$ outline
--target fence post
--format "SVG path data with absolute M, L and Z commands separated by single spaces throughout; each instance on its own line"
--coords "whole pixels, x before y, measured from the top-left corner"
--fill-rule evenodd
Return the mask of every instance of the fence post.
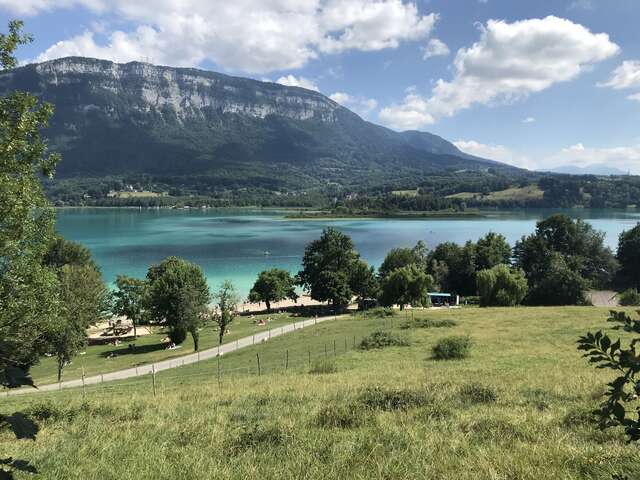
M 309 367 L 311 367 L 311 353 L 309 349 L 308 351 L 308 359 Z
M 255 345 L 255 333 L 252 337 L 252 345 Z
M 217 353 L 217 373 L 218 387 L 220 387 L 221 383 L 220 361 L 220 346 L 218 346 Z
M 324 346 L 325 348 L 325 359 L 327 356 L 327 347 L 326 342 Z
M 336 357 L 337 356 L 336 341 L 334 338 L 333 345 L 334 353 L 334 357 Z
M 286 350 L 285 361 L 285 371 L 289 370 L 288 369 L 289 358 L 288 349 Z
M 155 364 L 152 364 L 152 384 L 154 398 L 156 395 L 156 379 Z
M 268 338 L 271 339 L 271 329 L 269 329 L 268 332 Z
M 83 397 L 83 401 L 85 400 L 86 396 L 85 376 L 85 374 L 84 367 L 82 367 L 82 379 Z
M 347 344 L 347 340 L 345 336 L 344 342 L 345 346 L 345 353 L 347 352 L 348 348 Z
M 353 339 L 353 347 L 355 350 L 356 346 L 356 337 L 354 334 Z
M 259 353 L 256 353 L 257 363 L 258 372 L 258 376 L 261 376 L 261 372 L 260 361 Z

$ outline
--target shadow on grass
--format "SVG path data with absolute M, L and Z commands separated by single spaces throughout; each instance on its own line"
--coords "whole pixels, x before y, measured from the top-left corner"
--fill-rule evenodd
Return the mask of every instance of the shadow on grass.
M 152 344 L 140 346 L 135 346 L 133 349 L 126 345 L 118 348 L 102 352 L 100 354 L 103 358 L 107 358 L 115 356 L 145 354 L 167 349 L 165 343 L 159 343 L 157 344 Z

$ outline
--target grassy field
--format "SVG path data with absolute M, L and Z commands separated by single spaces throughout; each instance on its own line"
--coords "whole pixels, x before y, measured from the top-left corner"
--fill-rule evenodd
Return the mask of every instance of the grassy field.
M 14 440 L 8 432 L 0 432 L 0 449 L 4 455 L 31 460 L 45 479 L 172 479 L 176 478 L 397 479 L 610 479 L 614 473 L 639 478 L 640 460 L 639 446 L 627 444 L 621 430 L 599 431 L 588 414 L 600 400 L 610 373 L 590 367 L 576 350 L 576 338 L 588 330 L 606 328 L 607 309 L 590 307 L 470 309 L 418 312 L 415 319 L 455 320 L 455 326 L 423 328 L 411 320 L 410 313 L 384 318 L 353 316 L 305 329 L 232 354 L 220 359 L 224 373 L 218 386 L 215 360 L 160 373 L 154 398 L 149 377 L 87 390 L 85 402 L 79 390 L 3 399 L 3 411 L 22 410 L 41 423 L 37 442 Z M 453 335 L 469 335 L 473 342 L 470 356 L 462 360 L 436 361 L 431 358 L 431 347 L 441 338 Z M 408 340 L 409 346 L 363 351 L 352 348 L 354 342 L 378 328 Z M 334 374 L 309 374 L 309 354 L 315 369 L 332 370 L 318 360 L 338 369 Z M 257 353 L 261 359 L 262 375 L 257 376 Z M 284 370 L 288 350 L 289 368 Z
M 165 349 L 166 343 L 161 342 L 168 336 L 164 329 L 155 327 L 150 335 L 139 336 L 136 340 L 131 339 L 124 341 L 119 346 L 109 345 L 101 345 L 89 346 L 84 354 L 77 356 L 70 365 L 64 367 L 62 380 L 70 380 L 80 378 L 84 367 L 86 377 L 138 366 L 185 355 L 193 352 L 193 342 L 190 335 L 179 349 L 169 350 Z M 302 317 L 295 317 L 288 313 L 255 315 L 253 319 L 248 316 L 240 316 L 235 319 L 224 339 L 224 344 L 237 339 L 299 320 Z M 43 357 L 40 363 L 32 369 L 32 375 L 36 383 L 42 385 L 57 381 L 57 364 L 54 357 Z M 210 324 L 201 331 L 200 350 L 218 346 L 217 330 Z M 257 318 L 264 318 L 267 322 L 267 326 L 260 326 L 255 323 Z M 128 343 L 134 343 L 137 347 L 131 351 L 128 347 Z M 115 354 L 117 357 L 107 358 L 109 354 Z
M 529 200 L 538 200 L 542 199 L 544 192 L 536 185 L 529 185 L 524 187 L 515 187 L 500 191 L 491 192 L 485 195 L 481 193 L 463 192 L 447 196 L 446 198 L 455 198 L 465 200 L 476 199 L 474 200 L 493 201 Z

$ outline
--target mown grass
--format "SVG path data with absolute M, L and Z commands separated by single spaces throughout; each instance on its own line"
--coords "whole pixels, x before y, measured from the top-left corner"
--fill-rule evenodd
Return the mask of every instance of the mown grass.
M 339 348 L 341 338 L 362 337 L 385 326 L 385 319 L 356 316 L 305 329 L 221 358 L 224 369 L 248 367 L 248 371 L 224 376 L 218 386 L 215 360 L 158 374 L 157 397 L 152 395 L 149 377 L 118 387 L 89 389 L 84 404 L 80 390 L 4 399 L 3 411 L 25 410 L 39 420 L 41 429 L 36 442 L 15 441 L 8 432 L 0 432 L 0 449 L 5 456 L 29 459 L 39 470 L 41 479 L 245 478 L 324 479 L 414 478 L 431 479 L 610 479 L 614 472 L 638 479 L 640 460 L 638 446 L 627 444 L 621 430 L 599 431 L 588 413 L 600 401 L 609 373 L 590 367 L 575 349 L 577 337 L 589 329 L 606 328 L 607 309 L 590 307 L 478 309 L 419 312 L 415 316 L 457 320 L 452 328 L 415 328 L 401 331 L 411 339 L 410 346 L 364 351 Z M 453 334 L 470 336 L 475 343 L 468 358 L 449 362 L 431 360 L 428 355 L 436 341 Z M 309 374 L 308 351 L 331 358 L 335 339 L 337 372 L 326 375 Z M 254 368 L 257 352 L 266 368 L 259 377 Z M 289 350 L 289 368 L 285 373 L 282 353 Z
M 134 367 L 193 353 L 194 349 L 191 336 L 177 349 L 169 350 L 165 349 L 166 343 L 161 342 L 168 335 L 164 328 L 152 327 L 153 333 L 148 335 L 141 335 L 137 339 L 129 338 L 117 346 L 111 345 L 98 345 L 88 346 L 83 354 L 76 356 L 72 362 L 64 368 L 62 381 L 81 378 L 83 367 L 86 376 L 96 375 Z M 253 316 L 238 316 L 231 325 L 229 333 L 224 337 L 224 343 L 232 342 L 239 338 L 251 335 L 297 321 L 302 321 L 302 317 L 295 317 L 288 313 L 272 313 Z M 57 365 L 54 357 L 43 357 L 38 365 L 32 369 L 32 376 L 37 384 L 45 384 L 57 381 Z M 201 350 L 217 346 L 218 342 L 217 331 L 213 325 L 208 325 L 201 330 L 200 346 Z M 270 319 L 265 326 L 255 325 L 258 318 Z M 135 350 L 130 351 L 128 347 L 130 343 L 135 344 Z M 114 358 L 106 358 L 110 353 L 115 354 Z

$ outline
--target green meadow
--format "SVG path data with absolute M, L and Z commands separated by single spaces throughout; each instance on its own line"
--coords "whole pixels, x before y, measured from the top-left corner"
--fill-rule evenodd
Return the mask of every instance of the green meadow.
M 5 456 L 28 460 L 37 468 L 41 479 L 239 479 L 243 478 L 314 479 L 537 479 L 611 479 L 615 473 L 637 479 L 640 472 L 640 454 L 619 429 L 600 431 L 589 413 L 600 402 L 611 373 L 591 367 L 576 349 L 576 339 L 588 330 L 607 329 L 608 310 L 592 307 L 520 308 L 429 310 L 397 313 L 393 316 L 352 314 L 220 357 L 220 378 L 217 359 L 158 373 L 155 397 L 150 376 L 90 388 L 3 398 L 3 411 L 23 411 L 40 425 L 37 441 L 16 440 L 9 431 L 0 432 L 0 448 Z M 432 347 L 441 339 L 452 336 L 468 336 L 472 342 L 468 357 L 456 360 L 433 360 Z M 375 331 L 382 331 L 408 345 L 366 350 L 358 349 L 361 340 Z

